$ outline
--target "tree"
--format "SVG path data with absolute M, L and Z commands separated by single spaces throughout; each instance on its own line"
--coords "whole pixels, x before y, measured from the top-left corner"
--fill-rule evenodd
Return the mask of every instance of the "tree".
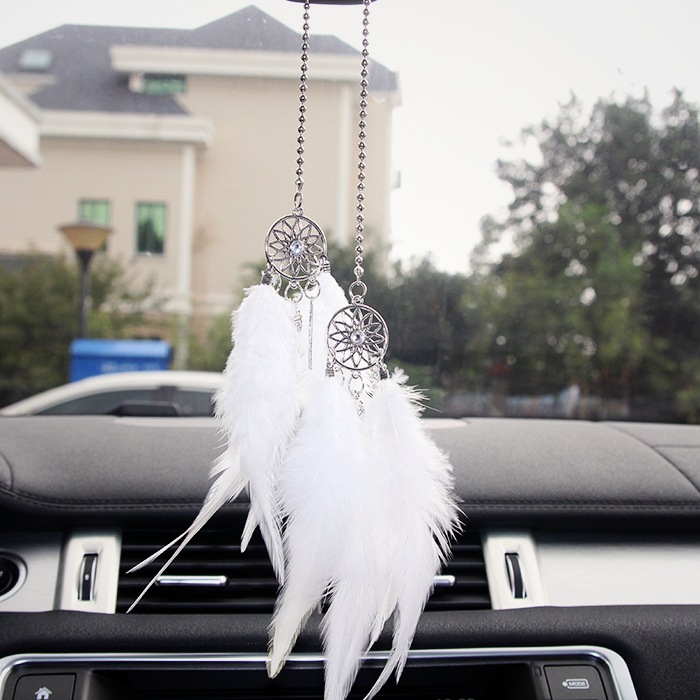
M 0 406 L 68 381 L 70 345 L 77 331 L 78 276 L 76 267 L 63 258 L 35 255 L 24 255 L 5 260 L 0 266 Z M 91 271 L 92 301 L 91 332 L 94 337 L 128 337 L 143 324 L 145 304 L 150 295 L 149 285 L 133 281 L 117 262 L 103 257 L 95 261 Z
M 198 332 L 192 331 L 190 337 L 190 348 L 188 360 L 188 369 L 192 370 L 211 371 L 219 372 L 223 370 L 232 347 L 231 330 L 231 319 L 230 314 L 226 313 L 207 319 L 204 329 L 198 329 Z
M 530 245 L 518 254 L 506 256 L 495 271 L 501 285 L 500 299 L 493 312 L 499 329 L 496 344 L 512 356 L 513 384 L 523 393 L 538 392 L 555 392 L 575 380 L 587 379 L 604 396 L 630 396 L 633 381 L 650 350 L 649 335 L 644 326 L 641 308 L 642 271 L 622 245 L 617 228 L 609 222 L 609 217 L 596 205 L 588 204 L 582 207 L 568 204 L 561 206 L 557 221 L 540 226 Z
M 514 250 L 494 269 L 513 308 L 502 302 L 502 318 L 532 326 L 541 339 L 546 319 L 554 330 L 548 342 L 555 352 L 547 366 L 558 373 L 584 370 L 597 389 L 606 394 L 628 394 L 632 390 L 670 398 L 688 380 L 679 373 L 689 356 L 696 355 L 700 334 L 700 127 L 697 110 L 677 90 L 669 107 L 656 115 L 647 97 L 599 101 L 588 115 L 575 97 L 563 106 L 555 119 L 524 130 L 523 137 L 537 144 L 541 157 L 536 161 L 517 159 L 497 162 L 499 176 L 512 187 L 513 197 L 507 220 L 498 225 L 487 219 L 484 229 L 485 239 L 478 260 L 483 262 L 485 250 L 506 233 L 512 236 Z M 527 317 L 522 314 L 526 303 L 531 311 Z M 563 350 L 578 345 L 578 353 Z
M 367 302 L 381 313 L 388 325 L 390 338 L 387 360 L 429 369 L 429 384 L 444 388 L 450 388 L 476 381 L 472 369 L 482 364 L 480 353 L 484 335 L 481 329 L 482 319 L 480 309 L 468 301 L 475 295 L 469 291 L 473 284 L 466 276 L 437 270 L 429 258 L 395 262 L 383 273 L 376 254 L 370 253 L 365 256 L 363 279 L 368 287 Z M 332 271 L 345 290 L 354 279 L 352 257 L 350 251 L 330 246 L 329 255 L 334 264 Z M 421 377 L 426 377 L 426 373 L 418 369 Z

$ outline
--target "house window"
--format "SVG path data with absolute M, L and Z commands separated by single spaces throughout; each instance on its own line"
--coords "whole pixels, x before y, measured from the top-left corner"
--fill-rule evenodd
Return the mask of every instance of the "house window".
M 167 206 L 162 203 L 138 203 L 136 208 L 137 250 L 138 254 L 163 254 L 166 230 L 166 222 Z
M 111 203 L 107 200 L 102 200 L 84 199 L 79 201 L 78 208 L 78 219 L 83 222 L 87 222 L 98 225 L 108 227 L 111 220 Z
M 143 94 L 154 95 L 171 95 L 184 93 L 186 89 L 186 80 L 184 75 L 162 75 L 148 74 L 144 76 L 143 89 Z

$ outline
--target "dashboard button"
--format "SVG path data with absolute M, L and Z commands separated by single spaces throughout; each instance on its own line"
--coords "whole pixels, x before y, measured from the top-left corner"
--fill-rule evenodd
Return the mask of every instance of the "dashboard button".
M 0 556 L 0 596 L 4 595 L 14 588 L 18 581 L 20 576 L 20 571 L 18 566 L 14 561 L 9 558 L 4 556 Z
M 545 666 L 545 672 L 551 695 L 552 700 L 608 700 L 605 692 L 599 672 L 594 666 Z
M 60 674 L 55 675 L 29 675 L 21 677 L 16 684 L 12 700 L 73 700 L 75 680 L 75 674 Z

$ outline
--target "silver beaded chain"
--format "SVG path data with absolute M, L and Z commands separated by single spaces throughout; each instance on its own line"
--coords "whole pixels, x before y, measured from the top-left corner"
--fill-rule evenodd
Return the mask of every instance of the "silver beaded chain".
M 349 292 L 353 303 L 363 303 L 367 288 L 362 279 L 364 272 L 363 263 L 365 179 L 366 157 L 366 137 L 368 97 L 369 55 L 369 28 L 370 0 L 364 0 L 363 19 L 363 31 L 360 91 L 360 100 L 358 144 L 357 206 L 355 246 L 355 281 L 351 284 Z
M 309 37 L 310 0 L 304 2 L 303 29 L 301 52 L 301 71 L 299 91 L 299 115 L 297 158 L 297 164 L 295 185 L 296 189 L 293 213 L 299 216 L 303 215 L 303 196 L 302 192 L 304 184 L 303 176 L 304 172 L 304 154 L 306 113 L 307 109 L 306 102 L 308 63 Z
M 349 285 L 350 304 L 336 312 L 329 324 L 327 340 L 329 352 L 327 371 L 328 376 L 347 373 L 347 385 L 356 403 L 358 413 L 364 413 L 363 396 L 371 394 L 374 383 L 388 376 L 384 359 L 388 346 L 389 335 L 386 323 L 379 312 L 364 303 L 367 287 L 362 280 L 364 272 L 363 265 L 364 219 L 366 176 L 366 162 L 367 114 L 369 87 L 369 8 L 371 0 L 363 0 L 363 31 L 359 115 L 356 225 L 354 269 L 355 280 Z

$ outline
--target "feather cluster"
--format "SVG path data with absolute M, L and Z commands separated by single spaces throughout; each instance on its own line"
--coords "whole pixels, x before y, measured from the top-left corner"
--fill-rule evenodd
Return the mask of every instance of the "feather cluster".
M 271 285 L 262 284 L 249 288 L 241 305 L 232 315 L 232 335 L 233 347 L 226 364 L 222 385 L 215 397 L 215 412 L 225 440 L 225 450 L 213 465 L 210 475 L 213 480 L 200 512 L 185 532 L 130 571 L 135 571 L 151 563 L 176 543 L 177 548 L 131 606 L 131 611 L 182 550 L 222 506 L 235 499 L 247 488 L 250 499 L 250 509 L 240 545 L 244 550 L 255 529 L 259 526 L 278 580 L 283 583 L 285 570 L 281 531 L 281 513 L 275 482 L 275 475 L 297 422 L 300 410 L 300 381 L 302 361 L 299 335 L 295 326 L 293 305 L 279 295 Z
M 406 385 L 406 375 L 398 369 L 389 379 L 380 382 L 366 402 L 364 415 L 359 416 L 350 393 L 334 379 L 319 379 L 301 417 L 297 433 L 279 470 L 280 503 L 287 522 L 284 539 L 287 574 L 272 621 L 269 672 L 274 676 L 279 672 L 308 616 L 324 598 L 330 601 L 321 625 L 326 663 L 325 700 L 344 700 L 357 676 L 362 657 L 376 641 L 390 617 L 394 620 L 393 646 L 386 665 L 367 697 L 373 697 L 393 673 L 401 675 L 421 612 L 432 590 L 435 577 L 449 553 L 450 538 L 458 526 L 458 510 L 452 495 L 452 471 L 448 460 L 427 435 L 420 421 L 422 395 Z
M 212 468 L 213 482 L 198 516 L 182 535 L 135 568 L 142 568 L 176 544 L 174 553 L 133 604 L 132 608 L 185 546 L 221 506 L 248 490 L 251 505 L 240 545 L 244 550 L 256 528 L 260 529 L 281 587 L 270 628 L 269 673 L 273 677 L 281 670 L 309 616 L 327 602 L 321 628 L 326 661 L 325 700 L 344 700 L 352 687 L 364 655 L 372 647 L 389 620 L 393 620 L 393 644 L 387 663 L 366 698 L 374 696 L 393 673 L 401 675 L 421 612 L 431 592 L 435 576 L 449 554 L 450 539 L 458 525 L 457 508 L 452 495 L 452 471 L 448 460 L 428 436 L 421 423 L 422 395 L 406 385 L 406 376 L 399 370 L 373 387 L 360 416 L 355 399 L 337 377 L 326 377 L 328 323 L 337 310 L 347 304 L 345 294 L 328 272 L 319 274 L 320 293 L 313 299 L 303 297 L 296 306 L 265 284 L 251 288 L 232 318 L 234 344 L 214 406 L 227 446 Z M 295 325 L 295 310 L 303 317 L 301 333 Z

